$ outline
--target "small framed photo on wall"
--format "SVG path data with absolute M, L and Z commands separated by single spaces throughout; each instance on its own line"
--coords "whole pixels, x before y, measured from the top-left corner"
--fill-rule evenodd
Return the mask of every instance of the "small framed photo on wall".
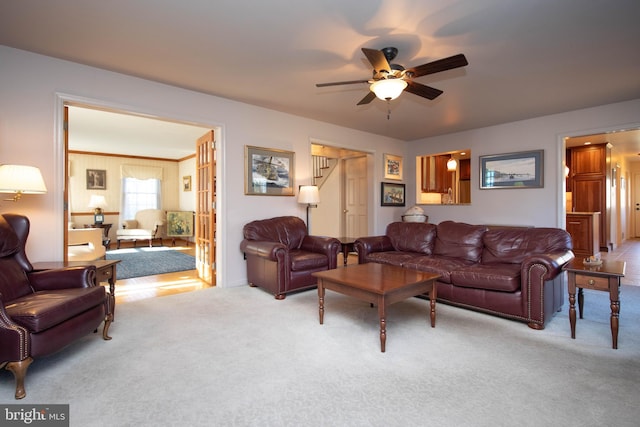
M 106 170 L 86 169 L 86 188 L 89 190 L 106 190 Z
M 183 191 L 187 192 L 190 191 L 191 191 L 191 182 L 192 178 L 189 174 L 189 176 L 183 176 L 182 180 L 183 184 Z
M 403 157 L 384 153 L 384 179 L 402 180 L 403 174 Z

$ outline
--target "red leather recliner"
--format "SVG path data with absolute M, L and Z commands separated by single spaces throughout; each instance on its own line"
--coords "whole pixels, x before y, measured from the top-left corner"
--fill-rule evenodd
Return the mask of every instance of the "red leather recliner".
M 269 219 L 253 221 L 243 227 L 244 239 L 241 244 L 241 249 L 244 253 L 247 263 L 247 276 L 250 285 L 263 288 L 274 294 L 277 299 L 284 299 L 289 292 L 312 288 L 317 285 L 317 279 L 311 275 L 314 272 L 337 268 L 337 255 L 341 247 L 339 240 L 330 237 L 308 236 L 305 224 L 300 218 L 292 216 L 284 216 Z
M 96 271 L 94 266 L 34 271 L 24 251 L 30 225 L 27 217 L 14 214 L 0 215 L 0 367 L 13 372 L 16 382 L 15 398 L 20 399 L 26 396 L 24 381 L 28 367 L 34 359 L 51 354 L 95 330 L 104 320 L 103 338 L 109 340 L 108 329 L 112 320 L 110 307 L 105 288 L 95 284 Z

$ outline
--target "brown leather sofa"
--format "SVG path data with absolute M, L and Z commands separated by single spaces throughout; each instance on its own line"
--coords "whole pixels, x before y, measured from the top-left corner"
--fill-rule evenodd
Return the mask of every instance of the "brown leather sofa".
M 524 322 L 534 329 L 543 329 L 546 323 L 564 304 L 564 275 L 561 267 L 574 258 L 571 237 L 565 230 L 550 228 L 493 227 L 445 221 L 439 224 L 394 222 L 388 225 L 384 236 L 359 237 L 354 244 L 360 263 L 375 262 L 395 265 L 439 274 L 437 296 L 439 301 Z
M 247 266 L 247 276 L 250 285 L 260 287 L 274 294 L 277 299 L 284 299 L 287 293 L 312 288 L 317 285 L 317 279 L 311 275 L 314 272 L 337 268 L 337 255 L 341 247 L 340 242 L 336 238 L 315 236 L 308 235 L 305 224 L 300 218 L 292 216 L 283 216 L 274 218 L 254 221 L 245 225 L 243 229 L 244 239 L 241 243 L 241 249 L 245 255 Z
M 26 396 L 24 384 L 27 369 L 35 358 L 52 354 L 82 337 L 96 330 L 104 320 L 103 339 L 109 339 L 108 329 L 112 319 L 110 306 L 104 287 L 95 285 L 96 270 L 94 266 L 40 271 L 35 272 L 25 253 L 25 246 L 30 226 L 29 221 L 25 216 L 13 214 L 0 215 L 0 368 L 5 368 L 14 374 L 16 385 L 15 399 L 20 399 Z

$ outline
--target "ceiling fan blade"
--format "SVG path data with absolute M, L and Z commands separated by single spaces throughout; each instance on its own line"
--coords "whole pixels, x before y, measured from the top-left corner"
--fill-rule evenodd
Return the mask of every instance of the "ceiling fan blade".
M 371 92 L 369 92 L 362 100 L 357 103 L 357 105 L 364 105 L 369 103 L 373 101 L 376 97 L 375 93 Z
M 360 83 L 367 83 L 370 81 L 368 80 L 354 80 L 352 81 L 346 81 L 336 82 L 324 83 L 316 84 L 316 87 L 323 87 L 340 85 L 344 85 Z
M 423 76 L 461 67 L 468 65 L 468 62 L 464 54 L 460 54 L 445 58 L 415 67 L 408 69 L 406 73 L 411 73 L 415 77 Z
M 407 81 L 408 84 L 404 91 L 432 100 L 434 99 L 443 93 L 441 90 L 428 86 L 412 81 Z
M 362 48 L 362 51 L 372 65 L 374 69 L 374 74 L 383 71 L 387 73 L 391 73 L 391 67 L 382 51 L 373 49 L 366 48 Z

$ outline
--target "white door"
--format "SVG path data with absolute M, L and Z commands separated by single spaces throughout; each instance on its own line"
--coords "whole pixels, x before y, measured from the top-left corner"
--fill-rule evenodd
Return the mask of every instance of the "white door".
M 345 236 L 354 237 L 368 236 L 368 191 L 367 168 L 367 156 L 360 157 L 344 160 L 345 194 L 343 217 Z

